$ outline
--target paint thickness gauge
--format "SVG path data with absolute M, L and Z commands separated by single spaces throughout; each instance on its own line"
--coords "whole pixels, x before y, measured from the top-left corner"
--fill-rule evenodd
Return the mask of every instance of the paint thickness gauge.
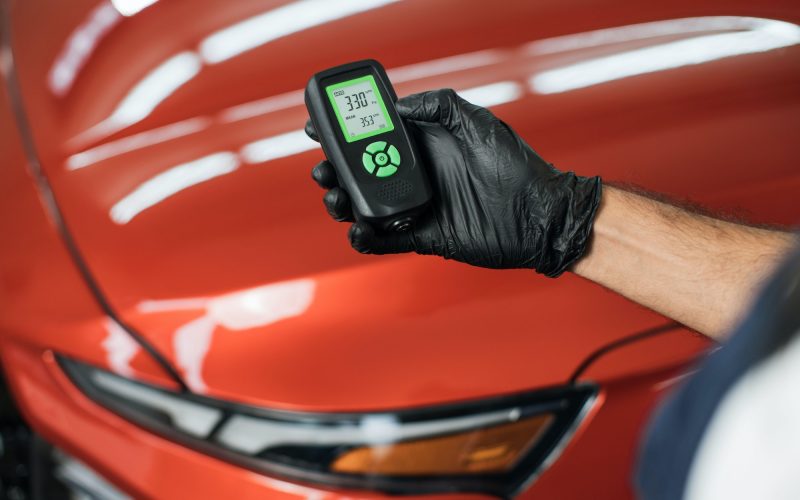
M 400 231 L 410 228 L 416 216 L 423 212 L 431 198 L 431 190 L 413 141 L 395 107 L 397 97 L 383 67 L 375 60 L 365 60 L 339 66 L 317 73 L 310 79 L 305 92 L 305 102 L 324 152 L 336 171 L 340 185 L 350 196 L 355 217 L 380 229 Z

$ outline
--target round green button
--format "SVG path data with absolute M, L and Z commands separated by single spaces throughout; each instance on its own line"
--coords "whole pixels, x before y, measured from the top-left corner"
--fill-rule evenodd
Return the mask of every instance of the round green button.
M 388 155 L 382 152 L 375 155 L 375 163 L 379 166 L 383 166 L 387 164 L 389 160 L 389 159 Z

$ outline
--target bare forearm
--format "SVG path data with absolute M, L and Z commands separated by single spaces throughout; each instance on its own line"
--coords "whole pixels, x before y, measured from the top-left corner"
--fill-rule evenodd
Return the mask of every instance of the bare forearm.
M 747 308 L 761 284 L 796 240 L 791 233 L 755 228 L 707 217 L 621 189 L 606 186 L 595 223 L 592 246 L 583 259 L 575 265 L 574 272 L 711 337 L 721 340 Z

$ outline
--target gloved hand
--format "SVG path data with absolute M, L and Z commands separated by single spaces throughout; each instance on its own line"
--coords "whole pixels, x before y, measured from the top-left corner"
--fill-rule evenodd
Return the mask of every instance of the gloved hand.
M 586 178 L 559 171 L 539 157 L 512 129 L 486 109 L 467 102 L 449 89 L 414 94 L 397 101 L 398 114 L 404 117 L 428 175 L 433 192 L 432 204 L 408 232 L 379 233 L 366 223 L 353 224 L 348 234 L 353 247 L 361 253 L 385 254 L 415 251 L 420 254 L 432 254 L 486 268 L 531 268 L 552 278 L 560 275 L 583 255 L 590 237 L 594 217 L 600 202 L 601 184 L 599 177 Z M 353 221 L 353 216 L 348 195 L 337 183 L 335 171 L 329 162 L 323 161 L 312 170 L 312 178 L 325 190 L 324 203 L 330 215 L 338 221 Z M 312 139 L 317 139 L 310 122 L 305 129 Z

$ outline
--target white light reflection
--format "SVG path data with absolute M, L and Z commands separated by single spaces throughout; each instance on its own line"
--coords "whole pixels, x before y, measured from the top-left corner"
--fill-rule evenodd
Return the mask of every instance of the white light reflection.
M 476 52 L 461 54 L 444 58 L 422 62 L 387 70 L 387 73 L 393 83 L 398 83 L 421 79 L 442 74 L 449 74 L 464 70 L 487 66 L 495 63 L 501 60 L 505 55 L 503 52 L 496 50 L 486 50 Z
M 340 0 L 335 2 L 328 0 L 299 0 L 255 16 L 211 34 L 201 42 L 199 49 L 204 60 L 210 64 L 219 63 L 274 40 L 321 24 L 393 3 L 399 0 Z
M 309 138 L 302 129 L 251 142 L 241 148 L 240 154 L 244 162 L 252 164 L 265 162 L 319 148 L 319 144 Z
M 290 317 L 298 316 L 307 310 L 313 297 L 315 286 L 315 281 L 308 279 L 303 279 L 254 288 L 215 298 L 209 300 L 207 308 L 210 317 L 227 329 L 236 331 L 265 326 Z
M 311 305 L 316 285 L 313 279 L 298 279 L 250 288 L 214 297 L 201 297 L 143 301 L 137 305 L 137 311 L 144 314 L 162 313 L 179 311 L 206 310 L 216 323 L 230 330 L 242 330 L 266 326 L 275 322 L 302 314 Z
M 111 2 L 116 9 L 124 16 L 132 16 L 157 2 L 159 0 L 111 0 Z
M 63 49 L 56 59 L 48 75 L 48 86 L 53 93 L 58 96 L 63 96 L 70 90 L 78 73 L 82 69 L 100 41 L 119 23 L 122 18 L 112 5 L 104 2 L 91 11 L 85 22 L 79 25 L 68 38 Z
M 193 51 L 186 51 L 176 55 L 162 63 L 137 83 L 109 117 L 85 131 L 73 140 L 78 143 L 89 142 L 114 133 L 145 118 L 162 102 L 201 71 L 204 61 L 209 64 L 218 63 L 279 38 L 328 22 L 393 3 L 400 0 L 341 0 L 337 2 L 322 0 L 299 0 L 248 19 L 212 34 L 199 43 L 199 55 Z M 153 0 L 119 0 L 117 7 L 131 13 L 140 6 L 149 4 Z
M 310 442 L 320 445 L 379 445 L 440 435 L 444 433 L 454 433 L 514 421 L 513 414 L 519 410 L 515 409 L 499 410 L 486 413 L 419 422 L 402 423 L 390 416 L 375 415 L 366 417 L 359 425 L 346 425 L 322 427 L 312 427 L 257 418 L 238 414 L 233 416 L 218 434 L 218 441 L 231 449 L 245 453 L 252 454 L 268 448 L 283 445 L 288 446 Z
M 527 45 L 526 52 L 532 55 L 541 55 L 550 54 L 646 39 L 678 35 L 688 35 L 694 33 L 751 30 L 761 27 L 767 20 L 758 18 L 731 16 L 709 16 L 704 17 L 673 19 L 608 28 L 545 39 L 533 42 Z
M 81 144 L 94 141 L 117 132 L 146 118 L 159 105 L 177 90 L 196 76 L 202 68 L 202 62 L 196 53 L 189 51 L 185 51 L 170 58 L 160 64 L 137 83 L 133 87 L 121 101 L 109 117 L 84 131 L 72 139 L 73 144 Z
M 146 76 L 136 85 L 120 103 L 109 119 L 112 123 L 126 126 L 138 122 L 150 114 L 160 103 L 199 73 L 203 63 L 194 52 L 182 52 L 165 61 Z
M 225 122 L 232 122 L 270 113 L 280 110 L 302 105 L 304 104 L 304 90 L 297 90 L 290 92 L 261 99 L 234 106 L 226 109 L 220 112 L 219 117 L 220 121 Z
M 112 157 L 201 131 L 211 125 L 211 119 L 204 117 L 197 117 L 122 138 L 70 156 L 67 160 L 66 165 L 68 170 L 75 170 L 83 168 Z
M 187 310 L 205 310 L 205 314 L 183 325 L 177 329 L 173 338 L 173 343 L 177 365 L 183 371 L 186 383 L 193 391 L 204 392 L 206 387 L 202 374 L 203 364 L 209 350 L 215 329 L 220 326 L 232 331 L 240 331 L 267 326 L 282 320 L 302 315 L 311 305 L 317 284 L 311 279 L 299 279 L 256 287 L 210 298 L 193 298 L 145 301 L 139 304 L 137 308 L 141 313 L 168 312 Z
M 533 91 L 542 94 L 552 94 L 591 86 L 628 77 L 702 63 L 733 56 L 763 52 L 793 45 L 800 43 L 800 26 L 780 21 L 763 20 L 751 31 L 728 33 L 701 36 L 685 40 L 671 42 L 597 58 L 542 72 L 533 76 L 529 82 Z
M 104 322 L 108 335 L 101 344 L 107 353 L 108 364 L 113 371 L 121 376 L 128 377 L 132 376 L 132 370 L 130 362 L 140 349 L 139 345 L 114 319 L 109 317 Z
M 523 86 L 517 82 L 509 81 L 504 81 L 458 91 L 459 95 L 466 100 L 474 104 L 484 107 L 490 107 L 499 105 L 517 100 L 524 94 L 525 90 Z
M 177 366 L 183 371 L 185 383 L 193 390 L 201 393 L 206 391 L 206 385 L 202 375 L 203 362 L 208 352 L 216 325 L 213 319 L 206 314 L 183 325 L 176 330 L 173 339 L 173 344 Z
M 168 59 L 159 65 L 136 84 L 120 102 L 111 115 L 99 123 L 86 130 L 72 140 L 76 143 L 90 142 L 117 132 L 144 119 L 160 104 L 178 89 L 197 75 L 202 67 L 202 62 L 197 54 L 193 52 L 187 51 L 178 54 Z
M 230 152 L 220 152 L 183 164 L 173 167 L 145 182 L 110 208 L 110 217 L 116 224 L 126 224 L 143 211 L 173 195 L 189 187 L 236 170 L 240 164 L 237 156 Z
M 182 298 L 180 299 L 152 300 L 146 300 L 139 303 L 137 307 L 138 312 L 145 314 L 204 309 L 209 299 L 203 298 Z

